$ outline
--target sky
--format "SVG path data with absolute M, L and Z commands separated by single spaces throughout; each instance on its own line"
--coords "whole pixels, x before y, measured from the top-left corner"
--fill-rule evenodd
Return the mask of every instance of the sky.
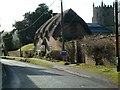
M 54 11 L 52 12 L 56 12 L 60 13 L 60 1 L 62 0 L 0 0 L 0 24 L 1 28 L 0 26 L 0 31 L 4 30 L 9 32 L 10 31 L 14 28 L 12 26 L 15 22 L 16 21 L 20 21 L 24 19 L 23 15 L 27 12 L 31 12 L 35 11 L 35 10 L 38 6 L 38 5 L 42 3 L 46 3 L 46 5 L 50 7 L 48 8 Z M 116 0 L 63 0 L 63 9 L 64 11 L 70 8 L 74 10 L 86 23 L 88 23 L 92 22 L 93 10 L 93 1 L 95 4 L 95 6 L 101 5 L 101 3 L 102 1 L 107 5 L 113 5 L 113 1 L 114 1 Z

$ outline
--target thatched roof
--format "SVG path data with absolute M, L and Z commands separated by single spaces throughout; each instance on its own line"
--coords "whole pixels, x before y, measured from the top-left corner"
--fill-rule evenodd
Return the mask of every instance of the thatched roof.
M 34 44 L 38 42 L 39 38 L 44 39 L 42 38 L 47 37 L 51 36 L 55 37 L 59 34 L 55 34 L 61 31 L 59 31 L 61 27 L 61 14 L 59 13 L 57 14 L 51 18 L 40 27 L 37 31 L 35 36 L 35 40 Z M 75 13 L 72 9 L 67 9 L 69 10 L 64 11 L 63 16 L 64 24 L 69 23 L 67 24 L 80 23 L 78 24 L 82 26 L 82 28 L 84 28 L 84 32 L 86 32 L 86 34 L 91 34 L 91 32 L 88 27 L 88 26 L 82 18 Z M 79 35 L 74 35 L 77 36 L 81 36 Z M 68 28 L 71 26 L 67 27 Z M 65 28 L 64 30 L 66 30 Z M 82 35 L 81 37 L 83 37 Z M 74 29 L 73 30 L 74 32 Z
M 46 22 L 37 30 L 36 34 L 35 39 L 40 38 L 46 37 L 47 35 L 51 36 L 55 37 L 54 36 L 56 33 L 59 28 L 60 30 L 61 24 L 61 14 L 59 13 L 57 14 L 51 18 Z M 72 9 L 67 9 L 69 10 L 64 11 L 63 16 L 64 20 L 63 18 L 64 21 L 62 22 L 67 23 L 80 23 L 84 29 L 87 34 L 91 34 L 91 32 L 88 27 L 84 20 L 75 13 Z

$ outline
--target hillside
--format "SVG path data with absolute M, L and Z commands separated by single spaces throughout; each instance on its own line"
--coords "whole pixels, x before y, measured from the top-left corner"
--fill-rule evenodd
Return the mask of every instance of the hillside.
M 28 44 L 21 47 L 21 50 L 24 51 L 34 50 L 34 44 L 32 43 L 30 44 Z M 20 49 L 17 50 L 20 51 Z

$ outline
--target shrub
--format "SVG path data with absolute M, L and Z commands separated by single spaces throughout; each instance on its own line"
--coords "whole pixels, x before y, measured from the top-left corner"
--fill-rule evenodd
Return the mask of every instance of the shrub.
M 24 51 L 24 57 L 27 58 L 32 58 L 34 54 L 34 51 L 30 50 L 32 51 Z
M 68 53 L 69 59 L 71 60 L 68 60 L 72 63 L 84 63 L 85 61 L 84 56 L 84 52 L 82 51 L 81 44 L 81 40 L 76 40 L 68 42 L 66 42 L 65 47 L 65 48 Z
M 76 62 L 75 60 L 77 60 L 77 64 L 78 63 L 87 63 L 85 62 L 92 64 L 101 65 L 116 64 L 115 51 L 115 37 L 103 36 L 88 36 L 90 37 L 86 37 L 82 39 L 77 40 L 76 47 L 75 46 L 75 41 L 70 41 L 65 43 L 65 49 L 67 50 L 68 54 L 71 58 L 71 62 Z M 77 49 L 74 48 L 78 47 L 77 48 Z M 77 50 L 77 54 L 76 52 Z
M 62 58 L 60 54 L 60 51 L 58 50 L 54 50 L 50 52 L 47 56 L 48 58 L 48 56 L 52 58 L 52 59 L 61 60 L 62 60 Z
M 72 63 L 75 63 L 75 50 L 74 41 L 69 41 L 71 42 L 66 42 L 65 45 L 65 50 L 67 51 L 68 55 L 70 58 L 70 60 L 68 60 Z
M 101 38 L 95 37 L 97 38 L 90 37 L 86 37 L 88 38 L 84 39 L 83 44 L 84 42 L 84 50 L 85 50 L 87 55 L 90 57 L 92 57 L 95 61 L 97 66 L 98 65 L 105 65 L 105 61 L 110 62 L 108 63 L 115 64 L 116 63 L 115 58 L 115 43 L 114 39 L 106 38 Z

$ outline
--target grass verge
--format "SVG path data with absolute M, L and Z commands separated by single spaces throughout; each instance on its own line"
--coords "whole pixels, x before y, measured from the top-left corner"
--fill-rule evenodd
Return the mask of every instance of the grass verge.
M 73 67 L 78 68 L 90 71 L 90 72 L 94 72 L 105 76 L 106 77 L 110 79 L 115 83 L 120 85 L 120 72 L 117 72 L 117 70 L 115 66 L 101 66 L 89 65 L 86 64 L 82 65 L 77 65 Z
M 69 65 L 70 63 L 70 62 L 57 60 L 52 59 L 52 60 L 49 61 L 53 62 L 57 64 L 64 65 Z
M 7 56 L 4 56 L 0 57 L 0 58 L 5 59 L 15 60 L 29 63 L 42 66 L 52 68 L 52 66 L 53 65 L 49 64 L 43 60 L 34 58 L 29 58 L 15 57 Z
M 119 84 L 120 86 L 120 72 L 117 72 L 116 66 L 102 66 L 90 65 L 86 64 L 82 64 L 80 65 L 76 65 L 71 67 L 82 69 L 85 70 L 99 74 L 100 74 L 106 77 L 107 78 L 108 78 L 114 82 L 115 84 Z M 58 61 L 60 62 L 55 62 L 55 63 L 63 65 L 65 65 L 66 62 L 62 61 Z M 69 62 L 69 64 L 70 64 L 70 63 Z
M 31 44 L 25 45 L 21 47 L 22 52 L 23 51 L 34 50 L 34 44 L 32 42 Z M 20 49 L 17 50 L 20 51 Z

